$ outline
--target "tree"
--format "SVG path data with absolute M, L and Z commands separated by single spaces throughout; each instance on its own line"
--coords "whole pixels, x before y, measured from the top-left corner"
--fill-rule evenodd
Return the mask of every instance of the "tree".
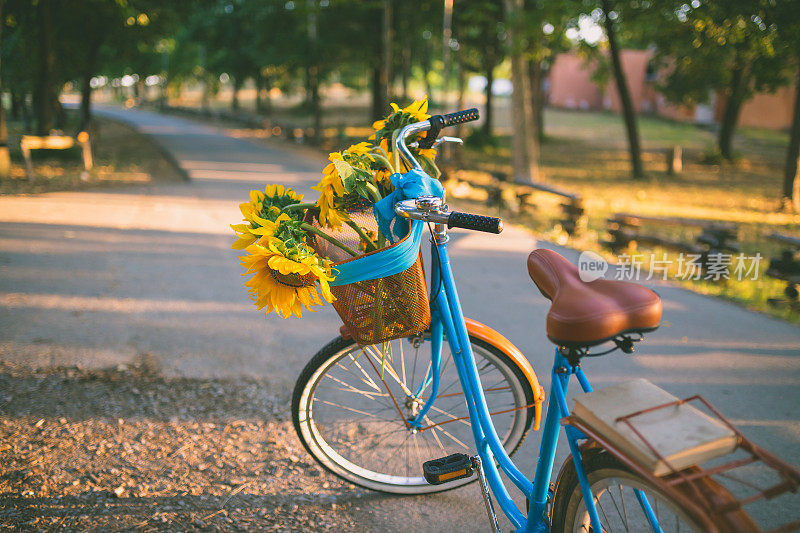
M 659 68 L 667 74 L 658 89 L 673 103 L 690 105 L 708 101 L 710 94 L 719 94 L 723 99 L 723 109 L 717 142 L 721 155 L 727 159 L 734 159 L 733 138 L 742 106 L 757 91 L 770 90 L 785 82 L 785 58 L 775 46 L 776 32 L 774 27 L 764 23 L 765 10 L 771 3 L 765 0 L 717 0 L 710 2 L 685 3 L 681 0 L 665 0 L 645 9 L 644 3 L 631 2 L 626 4 L 630 12 L 638 12 L 637 22 L 642 22 L 657 50 L 656 60 Z
M 512 81 L 513 85 L 512 102 L 513 133 L 512 138 L 512 159 L 513 177 L 515 181 L 523 181 L 534 182 L 540 180 L 539 163 L 539 146 L 538 139 L 534 132 L 534 119 L 532 110 L 527 61 L 524 53 L 526 42 L 522 25 L 524 0 L 505 0 L 506 14 L 505 18 L 508 28 L 509 53 L 512 70 Z
M 611 0 L 600 0 L 600 8 L 602 12 L 602 21 L 608 43 L 611 66 L 621 104 L 628 140 L 632 174 L 633 179 L 644 179 L 644 171 L 641 159 L 640 141 L 635 110 L 631 98 L 626 76 L 623 69 L 621 61 L 617 27 L 620 21 L 620 12 L 615 10 Z
M 800 212 L 800 47 L 800 20 L 797 16 L 797 5 L 791 0 L 779 0 L 769 5 L 766 11 L 764 23 L 776 29 L 776 43 L 778 54 L 790 58 L 786 61 L 788 80 L 794 79 L 795 96 L 789 142 L 785 161 L 782 192 L 782 208 L 796 212 Z
M 53 0 L 40 0 L 35 9 L 37 25 L 36 47 L 37 51 L 37 77 L 34 92 L 34 104 L 37 123 L 36 127 L 38 135 L 48 135 L 55 125 L 55 112 L 58 94 L 55 77 L 55 52 L 53 46 Z
M 790 140 L 787 150 L 782 192 L 782 198 L 785 207 L 796 212 L 800 212 L 800 68 L 797 67 L 797 75 L 795 79 L 795 96 L 793 116 L 790 131 Z
M 491 0 L 465 0 L 459 2 L 454 14 L 454 34 L 459 44 L 459 62 L 470 71 L 480 73 L 486 78 L 484 119 L 481 129 L 481 135 L 484 140 L 490 140 L 493 135 L 492 131 L 494 110 L 492 89 L 495 69 L 503 59 L 504 55 L 499 36 L 504 29 L 499 22 L 502 15 L 502 10 L 498 2 Z
M 566 37 L 566 29 L 570 19 L 570 5 L 566 2 L 556 2 L 540 0 L 526 0 L 527 31 L 529 36 L 529 73 L 535 133 L 540 143 L 544 141 L 544 109 L 547 97 L 544 90 L 544 81 L 548 75 L 556 56 L 560 53 L 569 50 L 572 45 Z
M 10 156 L 8 144 L 8 138 L 4 106 L 0 98 L 0 179 L 8 178 L 10 174 Z M 2 32 L 4 24 L 3 11 L 5 0 L 0 0 L 0 45 L 2 42 Z M 0 49 L 0 73 L 2 70 L 2 49 Z M 2 94 L 2 77 L 0 77 L 0 97 Z

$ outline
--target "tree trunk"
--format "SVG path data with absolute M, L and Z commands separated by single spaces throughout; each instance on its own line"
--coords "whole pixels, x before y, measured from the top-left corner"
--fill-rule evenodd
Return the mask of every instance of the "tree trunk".
M 465 65 L 459 61 L 457 78 L 458 92 L 455 110 L 459 111 L 466 108 L 466 89 L 467 84 L 466 75 L 467 71 Z M 446 148 L 445 155 L 457 162 L 460 167 L 463 160 L 463 151 L 456 146 L 448 146 L 445 144 L 442 148 Z M 466 135 L 466 127 L 463 123 L 456 126 L 455 136 L 463 139 Z
M 18 92 L 12 90 L 10 93 L 11 107 L 10 112 L 13 120 L 20 120 L 21 116 L 22 98 Z
M 319 87 L 318 67 L 316 64 L 309 67 L 309 74 L 313 80 L 310 89 L 311 89 L 310 100 L 313 119 L 313 127 L 312 142 L 317 143 L 321 140 L 322 117 L 321 102 Z
M 431 85 L 431 77 L 429 76 L 431 69 L 431 46 L 423 46 L 422 51 L 422 69 L 423 75 L 425 79 L 425 94 L 429 100 L 433 99 L 433 88 Z
M 790 133 L 790 140 L 787 152 L 784 174 L 783 189 L 783 197 L 784 205 L 795 212 L 800 212 L 800 175 L 797 170 L 800 170 L 800 68 L 796 80 L 796 90 L 793 118 Z
M 84 67 L 84 71 L 81 88 L 81 101 L 80 114 L 79 131 L 87 131 L 90 125 L 92 119 L 91 114 L 91 92 L 92 94 L 91 80 L 94 74 L 96 62 L 100 44 L 92 45 L 88 51 Z
M 147 94 L 147 87 L 143 78 L 138 78 L 134 85 L 135 91 L 135 96 L 137 103 L 137 105 L 145 103 L 148 101 Z
M 309 52 L 309 63 L 307 69 L 308 102 L 311 108 L 313 120 L 313 131 L 311 138 L 313 143 L 319 142 L 321 138 L 321 105 L 319 87 L 319 64 L 317 60 L 318 56 L 318 4 L 317 0 L 307 0 L 307 4 L 309 8 L 307 22 L 307 29 Z
M 550 70 L 550 66 L 549 64 L 544 68 L 542 68 L 541 75 L 542 83 L 537 104 L 538 105 L 538 109 L 536 113 L 538 124 L 537 130 L 540 133 L 538 138 L 540 143 L 544 143 L 546 134 L 545 133 L 545 119 L 544 121 L 545 108 L 549 99 L 549 92 L 544 89 L 544 81 L 548 78 Z
M 242 86 L 243 80 L 241 76 L 236 75 L 231 77 L 233 82 L 232 87 L 233 90 L 231 104 L 231 108 L 233 111 L 237 111 L 240 109 L 239 94 Z
M 393 4 L 392 0 L 383 0 L 383 30 L 382 34 L 383 38 L 383 56 L 382 60 L 384 65 L 385 84 L 387 93 L 387 97 L 390 101 L 392 97 L 393 65 L 393 43 L 394 37 L 392 17 L 393 13 Z
M 371 115 L 373 120 L 381 118 L 386 115 L 389 106 L 387 85 L 388 75 L 384 61 L 384 48 L 387 40 L 383 38 L 377 41 L 377 49 L 375 50 L 374 61 L 372 72 L 371 94 Z M 384 9 L 376 12 L 376 22 L 381 29 L 381 33 L 385 31 L 384 25 L 385 21 L 384 13 Z
M 644 173 L 641 158 L 641 151 L 636 117 L 625 74 L 622 67 L 619 48 L 617 43 L 614 22 L 608 15 L 612 10 L 609 0 L 602 0 L 601 4 L 604 17 L 604 25 L 608 39 L 613 71 L 621 104 L 629 142 L 629 149 L 632 167 L 632 178 L 637 179 L 644 179 Z
M 91 98 L 92 88 L 91 86 L 92 70 L 87 68 L 84 72 L 81 88 L 81 99 L 80 114 L 79 131 L 85 131 L 88 129 L 91 122 Z
M 31 105 L 29 105 L 29 95 L 32 102 L 33 96 L 26 92 L 22 95 L 21 100 L 21 115 L 23 126 L 23 131 L 31 131 L 33 128 L 33 119 Z
M 533 123 L 534 134 L 540 143 L 544 137 L 542 116 L 543 108 L 543 80 L 544 72 L 540 61 L 535 60 L 530 62 L 529 67 L 529 72 L 531 92 L 531 103 L 534 120 Z
M 749 75 L 747 67 L 741 53 L 737 52 L 735 63 L 731 79 L 731 83 L 727 91 L 727 100 L 720 127 L 718 139 L 718 146 L 721 156 L 728 160 L 732 160 L 734 155 L 733 150 L 733 138 L 742 106 L 746 98 Z
M 388 109 L 388 104 L 385 87 L 382 82 L 382 69 L 379 65 L 372 68 L 371 97 L 371 119 L 376 119 L 381 118 L 387 114 Z
M 423 46 L 423 52 L 422 56 L 423 64 L 423 72 L 426 95 L 429 100 L 433 99 L 432 87 L 429 74 L 431 70 L 431 57 L 430 46 Z
M 451 112 L 448 108 L 448 90 L 450 85 L 451 67 L 451 47 L 453 4 L 453 0 L 444 0 L 443 27 L 442 39 L 443 47 L 443 53 L 442 57 L 443 63 L 442 78 L 442 90 L 439 105 L 446 113 Z
M 34 97 L 34 102 L 37 124 L 37 135 L 47 135 L 53 129 L 55 117 L 55 104 L 58 96 L 54 76 L 54 68 L 55 58 L 52 43 L 52 0 L 40 0 L 37 11 L 39 31 L 38 48 L 38 69 Z
M 506 14 L 508 23 L 511 51 L 510 58 L 511 62 L 513 90 L 512 95 L 512 115 L 513 123 L 512 146 L 513 180 L 531 182 L 540 181 L 539 162 L 539 147 L 538 140 L 533 133 L 533 120 L 527 62 L 521 48 L 519 35 L 521 31 L 519 23 L 524 4 L 523 0 L 506 0 Z
M 406 37 L 402 52 L 401 74 L 402 92 L 402 97 L 404 102 L 409 100 L 408 86 L 411 75 L 411 51 L 409 39 Z
M 488 54 L 484 56 L 484 67 L 486 80 L 485 95 L 485 105 L 484 122 L 482 126 L 483 135 L 488 140 L 492 138 L 493 132 L 493 114 L 494 110 L 493 101 L 493 92 L 492 88 L 494 80 L 494 71 L 496 66 L 496 62 L 493 54 Z
M 372 78 L 372 118 L 377 119 L 386 115 L 389 106 L 388 93 L 388 66 L 385 61 L 387 42 L 386 31 L 387 13 L 387 5 L 386 0 L 384 0 L 381 10 L 376 12 L 375 22 L 381 30 L 382 38 L 377 41 L 377 48 L 375 51 Z
M 211 85 L 211 75 L 206 72 L 203 82 L 203 89 L 201 99 L 201 110 L 205 111 L 209 110 L 210 106 L 212 88 Z
M 264 82 L 262 73 L 260 68 L 257 68 L 254 76 L 255 94 L 255 110 L 257 114 L 263 113 L 262 91 Z
M 5 111 L 2 100 L 2 86 L 0 86 L 0 179 L 7 179 L 10 175 L 10 169 L 11 165 L 6 122 L 5 117 Z M 4 0 L 0 0 L 0 43 L 2 43 L 3 12 Z

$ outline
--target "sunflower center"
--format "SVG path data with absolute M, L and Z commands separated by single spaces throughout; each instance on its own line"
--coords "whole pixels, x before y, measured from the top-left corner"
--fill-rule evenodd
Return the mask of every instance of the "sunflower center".
M 313 274 L 300 275 L 295 273 L 287 274 L 283 274 L 270 268 L 269 271 L 273 279 L 279 284 L 293 288 L 306 287 L 314 285 L 316 278 Z

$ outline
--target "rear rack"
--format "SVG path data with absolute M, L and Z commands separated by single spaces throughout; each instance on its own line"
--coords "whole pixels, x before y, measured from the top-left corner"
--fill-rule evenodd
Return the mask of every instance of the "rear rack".
M 800 484 L 800 470 L 752 443 L 724 416 L 699 394 L 687 398 L 666 403 L 619 417 L 615 421 L 626 424 L 654 455 L 670 469 L 670 473 L 662 476 L 656 476 L 596 431 L 574 416 L 563 418 L 562 423 L 575 427 L 586 435 L 590 440 L 582 445 L 582 449 L 604 448 L 630 469 L 649 481 L 660 490 L 677 501 L 695 519 L 710 531 L 729 532 L 762 532 L 743 507 L 761 499 L 769 500 L 787 492 L 796 492 Z M 698 402 L 736 434 L 737 447 L 725 456 L 731 456 L 741 451 L 747 456 L 704 469 L 699 464 L 677 472 L 635 426 L 632 419 L 644 414 L 690 402 Z M 775 484 L 765 488 L 730 474 L 736 469 L 759 462 L 766 466 L 780 481 Z M 756 492 L 738 499 L 712 475 L 733 482 Z M 771 530 L 768 533 L 781 533 L 800 530 L 800 518 Z

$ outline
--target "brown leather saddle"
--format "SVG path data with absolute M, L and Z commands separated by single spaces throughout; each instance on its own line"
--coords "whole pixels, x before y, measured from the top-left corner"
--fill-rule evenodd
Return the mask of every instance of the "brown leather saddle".
M 548 338 L 557 345 L 571 348 L 590 347 L 624 335 L 642 333 L 656 329 L 659 325 L 662 313 L 662 304 L 658 295 L 651 290 L 638 284 L 622 281 L 600 279 L 589 282 L 581 281 L 577 267 L 559 254 L 548 249 L 537 249 L 530 254 L 527 263 L 530 276 L 542 294 L 552 302 L 547 316 L 546 331 Z

